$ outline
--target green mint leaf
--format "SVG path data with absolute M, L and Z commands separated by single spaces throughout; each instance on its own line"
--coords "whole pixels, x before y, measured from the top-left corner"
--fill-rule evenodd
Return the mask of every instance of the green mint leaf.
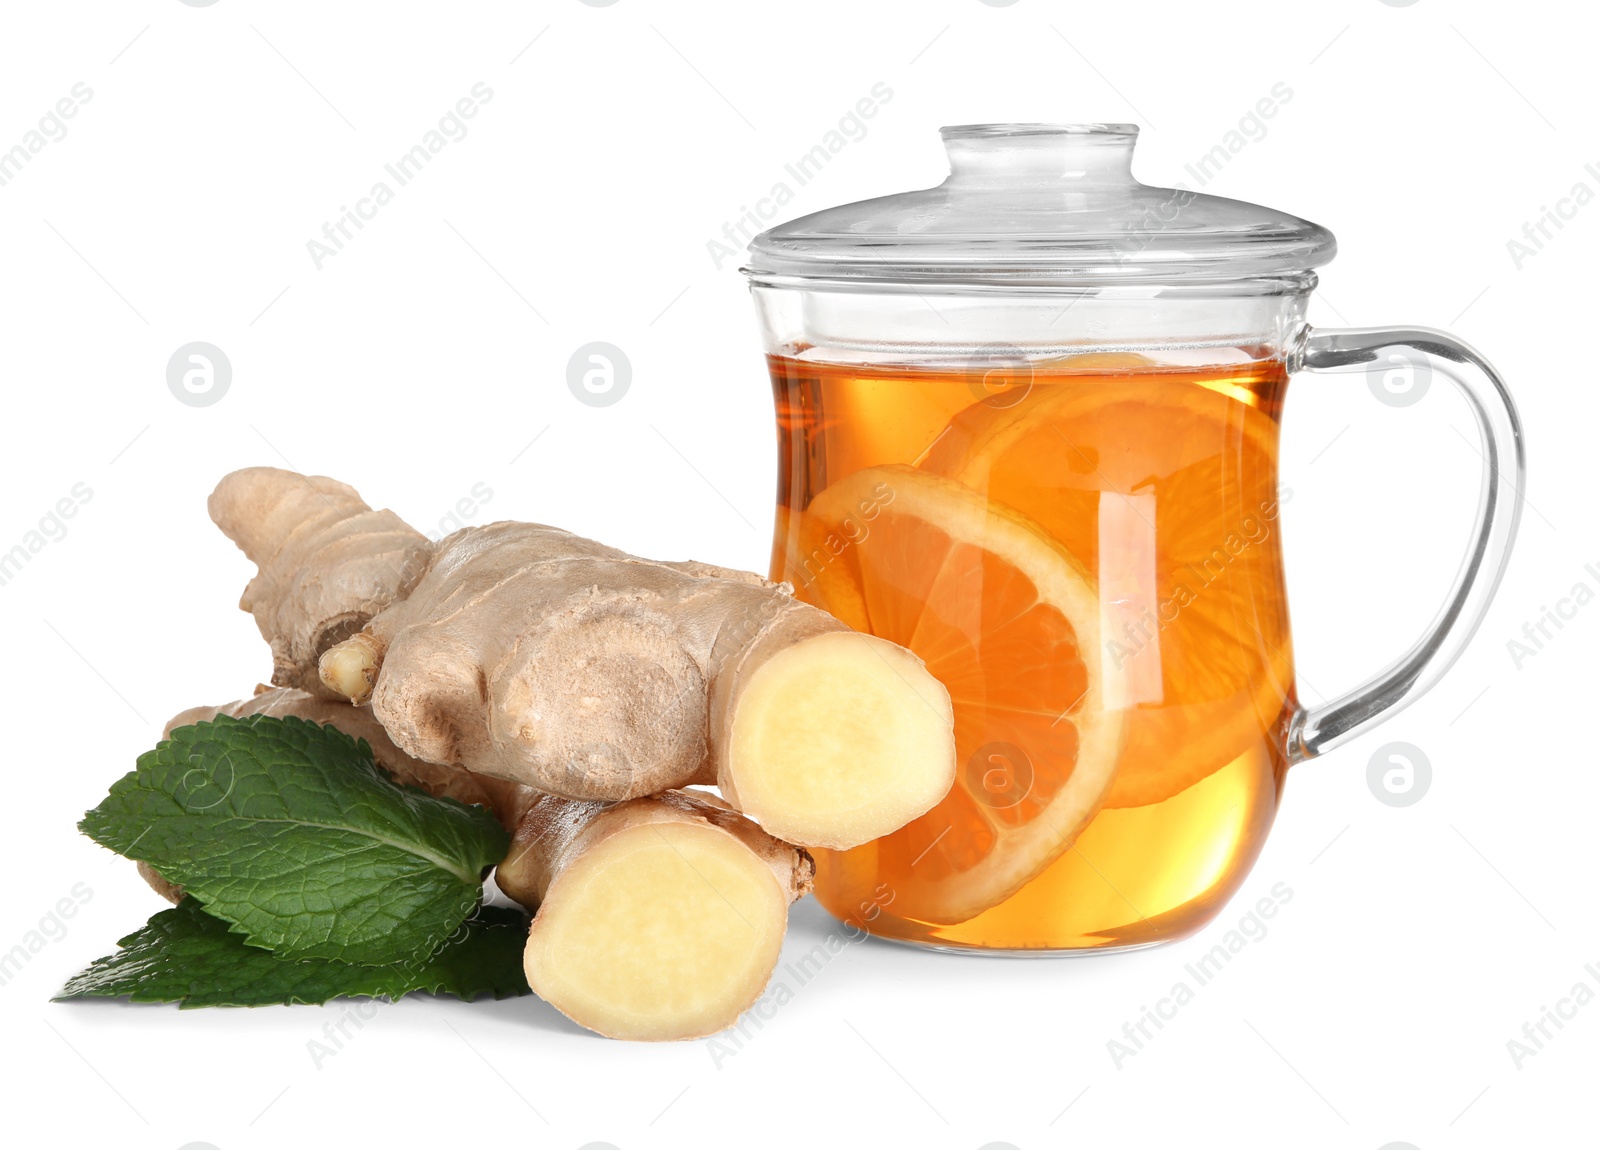
M 356 965 L 329 959 L 284 959 L 249 944 L 224 922 L 207 914 L 195 898 L 185 898 L 177 907 L 157 912 L 144 927 L 119 941 L 119 952 L 97 960 L 67 983 L 55 1000 L 89 997 L 124 997 L 136 1002 L 179 1002 L 182 1007 L 320 1004 L 336 997 L 380 997 L 392 1000 L 417 991 L 449 995 L 469 1001 L 491 993 L 496 999 L 530 994 L 521 962 L 528 928 L 523 914 L 498 907 L 482 907 L 429 957 L 380 967 Z
M 455 930 L 480 901 L 484 869 L 504 857 L 510 838 L 486 810 L 395 785 L 376 765 L 368 745 L 333 728 L 294 718 L 218 716 L 215 720 L 177 729 L 111 788 L 110 795 L 79 824 L 85 834 L 114 851 L 148 863 L 229 923 L 251 943 L 284 958 L 319 958 L 374 966 L 427 956 Z

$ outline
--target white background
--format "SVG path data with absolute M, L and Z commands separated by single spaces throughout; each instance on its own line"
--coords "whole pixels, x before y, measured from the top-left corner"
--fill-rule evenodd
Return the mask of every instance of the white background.
M 1518 1069 L 1506 1045 L 1600 963 L 1594 876 L 1594 650 L 1600 606 L 1588 605 L 1519 669 L 1506 643 L 1581 581 L 1600 590 L 1594 509 L 1593 262 L 1600 207 L 1587 206 L 1518 270 L 1505 244 L 1580 180 L 1600 191 L 1591 36 L 1572 5 L 1459 3 L 1010 4 L 961 2 L 341 4 L 106 0 L 7 7 L 0 33 L 0 150 L 15 144 L 80 81 L 93 96 L 0 192 L 5 437 L 0 442 L 0 550 L 10 549 L 79 482 L 93 497 L 0 593 L 8 777 L 0 953 L 24 942 L 77 883 L 93 894 L 1 989 L 5 1141 L 19 1145 L 291 1147 L 474 1142 L 548 1146 L 736 1144 L 1382 1146 L 1590 1145 L 1600 1006 L 1591 1002 Z M 770 403 L 747 293 L 732 261 L 717 269 L 706 246 L 881 81 L 893 98 L 784 212 L 786 216 L 942 179 L 940 124 L 994 120 L 1136 120 L 1145 127 L 1134 170 L 1149 183 L 1175 182 L 1281 80 L 1293 98 L 1205 190 L 1279 206 L 1332 227 L 1342 247 L 1311 307 L 1317 324 L 1409 323 L 1452 328 L 1500 365 L 1519 399 L 1529 441 L 1528 511 L 1507 580 L 1478 638 L 1439 689 L 1377 732 L 1291 774 L 1276 831 L 1235 903 L 1197 937 L 1143 954 L 1057 962 L 954 958 L 874 943 L 853 945 L 727 1059 L 706 1043 L 633 1047 L 588 1036 L 540 1002 L 408 1001 L 382 1009 L 319 1067 L 307 1050 L 344 1007 L 214 1011 L 46 1002 L 62 981 L 161 906 L 126 864 L 72 829 L 180 708 L 245 695 L 270 667 L 251 620 L 234 608 L 251 568 L 206 520 L 204 496 L 226 470 L 265 463 L 334 475 L 429 530 L 480 482 L 494 493 L 471 517 L 549 521 L 648 555 L 765 567 L 775 458 Z M 1285 532 L 1303 698 L 1342 692 L 1401 652 L 1439 605 L 1466 541 L 1479 464 L 1468 408 L 1440 381 L 1413 407 L 1384 406 L 1357 376 L 1302 378 L 1291 389 L 1285 432 Z M 1106 1046 L 1277 882 L 1294 894 L 1260 938 L 1120 1070 Z M 494 97 L 431 165 L 319 271 L 305 245 L 481 81 Z M 632 390 L 611 408 L 584 407 L 566 388 L 567 358 L 591 339 L 618 344 L 633 362 Z M 225 350 L 234 381 L 214 407 L 183 406 L 166 387 L 167 358 L 194 339 Z M 1435 775 L 1421 802 L 1395 810 L 1368 791 L 1367 760 L 1392 739 L 1424 749 Z M 792 913 L 791 960 L 834 927 L 809 900 Z

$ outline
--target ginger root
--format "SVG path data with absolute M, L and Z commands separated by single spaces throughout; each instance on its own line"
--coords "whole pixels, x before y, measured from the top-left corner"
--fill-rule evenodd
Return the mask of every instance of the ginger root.
M 526 906 L 537 906 L 524 956 L 525 973 L 533 991 L 582 1026 L 612 1038 L 666 1040 L 703 1037 L 729 1027 L 760 997 L 776 965 L 786 928 L 788 906 L 810 890 L 815 867 L 808 853 L 776 840 L 711 795 L 675 790 L 616 804 L 572 801 L 546 795 L 535 800 L 515 833 L 511 850 L 495 876 L 504 893 Z
M 809 892 L 815 867 L 807 852 L 776 840 L 713 796 L 679 790 L 616 804 L 559 798 L 521 785 L 415 759 L 395 746 L 369 712 L 290 689 L 263 689 L 249 700 L 185 711 L 168 723 L 167 730 L 224 715 L 292 716 L 330 725 L 369 743 L 379 764 L 399 783 L 488 807 L 513 834 L 512 846 L 494 874 L 501 891 L 534 914 L 524 960 L 531 989 L 582 1026 L 611 1037 L 662 1040 L 705 1036 L 731 1026 L 762 993 L 778 960 L 789 904 Z M 141 861 L 139 871 L 157 892 L 176 903 L 183 893 Z
M 233 472 L 218 485 L 207 504 L 212 519 L 260 568 L 241 598 L 240 608 L 251 613 L 274 655 L 273 684 L 318 691 L 317 658 L 330 646 L 361 629 L 372 616 L 404 594 L 424 572 L 432 545 L 388 510 L 373 511 L 351 487 L 333 480 L 259 467 Z
M 147 862 L 140 860 L 136 862 L 137 872 L 158 895 L 175 905 L 183 899 L 185 892 L 182 886 L 169 881 Z
M 226 476 L 210 499 L 211 516 L 260 568 L 243 598 L 275 653 L 274 681 L 370 707 L 397 747 L 413 757 L 583 800 L 627 800 L 697 783 L 716 785 L 727 800 L 779 838 L 808 846 L 848 849 L 897 829 L 941 800 L 955 778 L 953 715 L 948 694 L 911 651 L 856 631 L 757 575 L 697 563 L 648 561 L 544 525 L 504 522 L 464 529 L 433 545 L 388 512 L 374 512 L 343 483 L 259 467 Z

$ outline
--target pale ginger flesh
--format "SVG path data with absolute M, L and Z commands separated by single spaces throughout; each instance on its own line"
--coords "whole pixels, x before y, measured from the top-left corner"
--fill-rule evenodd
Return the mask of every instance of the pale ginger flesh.
M 786 927 L 788 904 L 809 891 L 815 867 L 807 853 L 774 839 L 713 797 L 689 791 L 672 791 L 613 805 L 542 797 L 529 809 L 495 878 L 503 891 L 526 905 L 537 905 L 523 962 L 531 989 L 580 1025 L 609 1037 L 640 1040 L 670 1040 L 702 1037 L 728 1028 L 758 999 L 775 969 Z
M 890 642 L 861 634 L 757 575 L 697 563 L 648 561 L 545 525 L 505 522 L 464 529 L 435 545 L 333 480 L 259 467 L 226 477 L 211 498 L 211 514 L 261 568 L 245 598 L 279 660 L 276 678 L 369 706 L 396 745 L 414 758 L 469 770 L 574 799 L 626 800 L 692 784 L 715 784 L 728 801 L 780 837 L 803 845 L 847 849 L 897 829 L 941 800 L 955 777 L 953 718 L 948 694 L 914 655 Z M 273 514 L 246 532 L 236 500 L 245 495 Z M 317 512 L 299 520 L 277 508 L 304 503 L 310 490 Z M 372 561 L 361 557 L 367 526 L 346 530 L 340 514 L 371 527 Z

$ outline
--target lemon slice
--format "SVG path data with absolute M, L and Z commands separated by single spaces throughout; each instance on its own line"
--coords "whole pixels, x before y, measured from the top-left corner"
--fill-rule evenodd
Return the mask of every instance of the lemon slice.
M 854 626 L 911 648 L 950 692 L 954 712 L 958 767 L 956 783 L 943 801 L 896 833 L 857 849 L 877 851 L 880 867 L 896 873 L 896 914 L 936 923 L 963 922 L 1007 899 L 1066 850 L 1095 813 L 1115 778 L 1124 729 L 1123 713 L 1106 709 L 1106 671 L 1098 640 L 1100 608 L 1095 585 L 1071 553 L 1023 517 L 958 482 L 908 467 L 888 466 L 861 470 L 822 491 L 785 533 L 805 554 L 790 557 L 800 593 Z

